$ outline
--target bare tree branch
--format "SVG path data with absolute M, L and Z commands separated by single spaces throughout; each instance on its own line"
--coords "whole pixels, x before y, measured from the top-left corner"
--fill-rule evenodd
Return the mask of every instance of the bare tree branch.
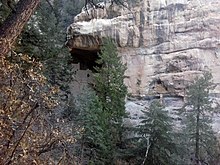
M 151 146 L 149 139 L 151 137 L 147 137 L 147 149 L 146 150 L 144 159 L 141 165 L 144 165 L 147 159 L 148 154 L 150 146 Z

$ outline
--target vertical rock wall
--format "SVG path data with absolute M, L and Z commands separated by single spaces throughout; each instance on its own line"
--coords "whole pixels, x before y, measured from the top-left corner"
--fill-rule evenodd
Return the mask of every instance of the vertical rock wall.
M 102 37 L 111 37 L 117 42 L 119 54 L 127 66 L 126 75 L 129 77 L 124 81 L 128 87 L 129 93 L 137 98 L 128 102 L 127 108 L 135 107 L 135 104 L 138 109 L 147 105 L 152 98 L 163 98 L 164 103 L 169 110 L 180 108 L 183 104 L 183 99 L 187 86 L 199 75 L 205 70 L 210 70 L 213 75 L 214 81 L 217 85 L 216 89 L 212 91 L 212 95 L 218 98 L 220 93 L 220 73 L 220 0 L 135 0 L 126 2 L 126 7 L 113 5 L 106 3 L 104 9 L 96 9 L 91 8 L 87 11 L 83 11 L 74 18 L 74 23 L 70 25 L 67 31 L 68 40 L 67 45 L 71 51 L 75 49 L 89 50 L 98 51 L 101 44 Z M 139 111 L 132 116 L 140 116 Z

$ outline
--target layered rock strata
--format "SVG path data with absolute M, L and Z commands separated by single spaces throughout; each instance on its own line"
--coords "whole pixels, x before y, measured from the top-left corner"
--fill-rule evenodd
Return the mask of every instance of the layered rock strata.
M 71 51 L 80 50 L 98 52 L 102 41 L 102 37 L 110 37 L 114 39 L 118 46 L 118 51 L 124 62 L 127 66 L 126 76 L 128 76 L 125 82 L 131 95 L 139 97 L 139 99 L 128 101 L 127 105 L 127 109 L 133 109 L 143 107 L 153 98 L 163 98 L 166 104 L 168 109 L 177 109 L 182 107 L 186 88 L 193 80 L 205 70 L 212 71 L 213 79 L 217 86 L 211 96 L 220 97 L 220 73 L 220 0 L 136 0 L 134 1 L 129 1 L 122 6 L 106 3 L 104 9 L 95 9 L 91 8 L 87 11 L 83 11 L 74 18 L 74 23 L 68 27 L 67 34 L 67 45 Z M 134 114 L 134 118 L 139 115 L 141 114 Z

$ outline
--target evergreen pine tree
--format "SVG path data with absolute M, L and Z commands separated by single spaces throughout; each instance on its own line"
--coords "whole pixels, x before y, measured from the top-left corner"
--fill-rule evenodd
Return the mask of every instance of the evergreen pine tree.
M 105 130 L 107 134 L 106 138 L 108 139 L 108 146 L 110 147 L 108 151 L 109 152 L 104 155 L 108 155 L 108 162 L 105 162 L 111 164 L 113 159 L 116 157 L 116 153 L 117 147 L 121 145 L 122 129 L 122 120 L 125 115 L 125 97 L 127 93 L 127 89 L 124 83 L 124 77 L 125 79 L 124 73 L 126 68 L 122 62 L 120 57 L 118 56 L 116 47 L 114 43 L 111 39 L 104 39 L 99 56 L 99 60 L 96 62 L 102 66 L 95 68 L 96 72 L 94 75 L 95 83 L 95 90 L 97 91 L 98 97 L 103 107 L 102 110 L 103 116 L 106 120 L 105 126 L 106 126 Z
M 51 84 L 59 86 L 62 91 L 69 93 L 68 87 L 69 83 L 72 79 L 72 74 L 70 62 L 71 60 L 71 56 L 68 50 L 64 45 L 66 40 L 66 29 L 72 22 L 72 18 L 81 11 L 82 6 L 84 5 L 84 1 L 75 0 L 77 1 L 65 0 L 56 0 L 52 1 L 41 1 L 39 6 L 36 12 L 31 18 L 25 27 L 24 31 L 19 38 L 15 51 L 20 53 L 28 54 L 43 62 L 45 67 L 44 68 L 44 73 L 48 80 Z
M 184 116 L 185 116 L 183 121 L 184 125 L 183 132 L 184 136 L 186 139 L 186 145 L 188 148 L 188 161 L 192 164 L 198 165 L 203 164 L 216 164 L 214 163 L 217 159 L 217 141 L 211 125 L 212 123 L 212 115 L 215 110 L 211 107 L 212 101 L 209 95 L 210 89 L 213 89 L 212 76 L 209 72 L 205 72 L 202 77 L 196 79 L 194 83 L 190 86 L 187 92 L 187 103 L 184 109 Z M 190 161 L 189 160 L 190 157 Z
M 125 78 L 124 74 L 126 69 L 125 65 L 122 62 L 120 57 L 118 56 L 117 51 L 116 45 L 114 43 L 111 39 L 104 39 L 103 45 L 101 49 L 101 51 L 99 55 L 99 60 L 97 60 L 97 63 L 101 65 L 101 67 L 97 67 L 95 68 L 96 72 L 94 75 L 95 79 L 95 90 L 96 90 L 101 101 L 103 103 L 104 109 L 109 115 L 110 120 L 116 124 L 121 125 L 122 121 L 122 118 L 125 114 L 125 97 L 127 93 L 127 89 L 124 83 L 124 78 Z
M 76 120 L 78 125 L 80 126 L 82 131 L 81 136 L 79 140 L 81 144 L 80 150 L 80 154 L 77 156 L 80 156 L 82 165 L 83 164 L 101 164 L 106 161 L 105 160 L 105 156 L 103 156 L 105 152 L 109 149 L 108 147 L 108 143 L 106 142 L 108 139 L 106 135 L 106 128 L 105 130 L 106 124 L 106 118 L 103 113 L 102 109 L 102 105 L 94 91 L 87 89 L 86 88 L 79 99 L 79 103 L 76 108 L 79 110 L 79 115 L 78 115 Z
M 176 146 L 174 142 L 173 141 L 174 136 L 171 123 L 172 123 L 171 117 L 168 115 L 167 111 L 165 111 L 163 106 L 158 102 L 160 101 L 153 101 L 150 106 L 148 110 L 144 111 L 143 112 L 145 117 L 144 118 L 141 122 L 142 123 L 138 126 L 139 128 L 137 134 L 140 140 L 139 144 L 137 147 L 138 152 L 136 153 L 139 153 L 142 159 L 142 161 L 141 159 L 142 165 L 146 164 L 153 165 L 169 165 L 176 164 L 172 161 L 172 157 L 176 150 Z
M 126 87 L 123 82 L 124 76 L 125 67 L 122 63 L 120 57 L 118 57 L 116 47 L 111 39 L 105 39 L 97 63 L 100 64 L 100 68 L 95 68 L 96 72 L 94 74 L 95 87 L 96 95 L 93 91 L 86 89 L 82 95 L 83 99 L 79 99 L 79 103 L 75 106 L 78 110 L 79 115 L 76 119 L 78 123 L 82 129 L 82 133 L 80 138 L 81 146 L 80 150 L 81 163 L 102 165 L 107 164 L 115 164 L 115 162 L 117 151 L 121 142 L 122 128 L 122 120 L 125 114 L 125 105 Z

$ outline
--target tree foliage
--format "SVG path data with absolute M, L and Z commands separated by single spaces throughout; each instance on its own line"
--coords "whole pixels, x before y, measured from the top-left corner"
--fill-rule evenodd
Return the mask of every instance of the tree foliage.
M 115 153 L 116 151 L 116 145 L 120 145 L 122 136 L 122 126 L 123 118 L 125 115 L 125 98 L 127 93 L 127 89 L 124 83 L 124 77 L 125 79 L 124 73 L 126 69 L 125 65 L 122 62 L 120 57 L 118 56 L 116 46 L 111 39 L 105 39 L 103 42 L 103 46 L 99 55 L 100 59 L 96 62 L 102 67 L 96 68 L 96 72 L 94 76 L 95 82 L 95 89 L 102 104 L 103 108 L 103 113 L 105 113 L 108 122 L 107 124 L 110 133 L 108 138 L 111 138 L 112 151 L 110 152 Z
M 83 156 L 82 160 L 89 162 L 92 164 L 114 164 L 117 158 L 117 151 L 120 147 L 122 132 L 122 120 L 125 114 L 125 104 L 126 88 L 123 82 L 124 76 L 125 67 L 122 63 L 120 57 L 118 57 L 116 47 L 111 39 L 105 39 L 99 55 L 99 59 L 97 62 L 102 66 L 99 68 L 95 68 L 96 72 L 94 75 L 95 83 L 95 87 L 96 94 L 88 92 L 86 89 L 86 100 L 80 102 L 84 103 L 79 107 L 80 111 L 79 120 L 83 129 L 83 132 L 81 138 L 81 152 Z
M 211 126 L 213 110 L 212 106 L 213 102 L 209 96 L 209 92 L 213 87 L 211 74 L 206 73 L 201 77 L 197 78 L 187 91 L 187 103 L 184 109 L 183 124 L 183 131 L 180 135 L 180 145 L 177 149 L 174 139 L 172 130 L 171 119 L 160 103 L 156 101 L 151 104 L 149 109 L 144 112 L 145 117 L 137 129 L 137 136 L 133 137 L 136 141 L 130 143 L 137 153 L 122 154 L 124 143 L 122 139 L 123 127 L 123 119 L 125 115 L 125 98 L 127 91 L 124 81 L 126 68 L 118 55 L 116 46 L 111 39 L 104 39 L 99 55 L 98 63 L 100 67 L 95 67 L 94 80 L 94 91 L 86 90 L 85 98 L 81 99 L 80 104 L 67 108 L 71 109 L 65 115 L 69 118 L 63 118 L 61 123 L 58 112 L 53 109 L 59 104 L 57 100 L 61 95 L 57 94 L 59 89 L 63 90 L 68 98 L 69 94 L 67 88 L 72 76 L 71 69 L 69 63 L 70 57 L 68 50 L 64 48 L 66 27 L 72 22 L 72 18 L 80 11 L 82 7 L 88 5 L 97 8 L 97 0 L 55 0 L 51 1 L 29 0 L 1 0 L 0 5 L 0 122 L 0 164 L 94 164 L 117 164 L 117 159 L 124 157 L 136 157 L 132 163 L 157 165 L 188 164 L 217 164 L 219 157 L 218 143 Z M 109 2 L 123 5 L 122 0 L 113 0 Z M 182 146 L 182 152 L 179 151 Z M 70 120 L 74 120 L 71 124 Z
M 73 14 L 72 18 L 82 5 L 78 4 L 76 8 L 73 4 L 69 4 L 70 2 L 69 0 L 65 1 L 66 3 L 63 1 L 54 0 L 52 4 L 45 1 L 41 2 L 36 12 L 31 18 L 27 24 L 17 43 L 15 51 L 29 54 L 29 55 L 34 57 L 43 62 L 46 68 L 44 73 L 48 79 L 49 82 L 54 85 L 58 85 L 63 91 L 68 92 L 68 84 L 72 79 L 71 65 L 69 63 L 71 59 L 70 53 L 68 51 L 64 46 L 65 40 L 65 35 L 67 23 L 71 20 L 70 16 L 68 21 L 67 18 L 63 19 L 69 14 Z M 71 11 L 76 10 L 75 12 L 67 13 L 66 8 L 70 8 L 72 5 Z M 78 7 L 78 10 L 75 9 Z M 44 16 L 47 15 L 47 17 Z
M 49 119 L 50 109 L 57 105 L 54 95 L 58 89 L 48 86 L 46 79 L 42 74 L 42 64 L 26 55 L 19 54 L 15 54 L 8 58 L 1 58 L 0 63 L 0 88 L 1 92 L 0 97 L 0 129 L 1 135 L 0 148 L 1 150 L 0 155 L 0 164 L 16 164 L 39 163 L 46 160 L 40 155 L 50 150 L 56 141 L 57 144 L 59 137 L 55 132 L 48 120 Z
M 106 113 L 109 113 L 109 118 L 112 122 L 116 124 L 121 125 L 122 121 L 122 118 L 125 114 L 125 97 L 127 93 L 127 89 L 124 83 L 124 77 L 125 79 L 124 73 L 126 69 L 125 65 L 122 62 L 120 57 L 118 56 L 117 51 L 116 45 L 114 43 L 111 39 L 105 39 L 103 43 L 99 57 L 101 59 L 97 60 L 97 62 L 102 67 L 96 67 L 96 73 L 94 74 L 95 80 L 95 90 L 96 90 L 100 100 L 102 103 L 104 107 L 103 107 Z
M 205 72 L 202 76 L 197 78 L 194 82 L 189 88 L 187 92 L 187 103 L 184 109 L 184 113 L 185 117 L 183 121 L 185 126 L 183 131 L 185 132 L 184 136 L 188 139 L 186 139 L 188 150 L 186 154 L 191 160 L 191 162 L 197 165 L 202 164 L 215 164 L 216 158 L 219 157 L 217 150 L 218 150 L 217 141 L 215 134 L 212 129 L 212 120 L 214 109 L 212 108 L 213 100 L 209 96 L 210 90 L 214 88 L 212 81 L 212 76 L 209 72 Z
M 144 117 L 139 126 L 138 130 L 137 135 L 140 140 L 139 144 L 137 146 L 139 152 L 142 159 L 143 160 L 139 163 L 145 164 L 158 165 L 168 165 L 175 164 L 172 159 L 174 153 L 176 153 L 176 146 L 174 142 L 173 143 L 174 135 L 174 134 L 172 130 L 172 122 L 171 118 L 168 114 L 168 112 L 164 110 L 164 107 L 158 102 L 160 101 L 153 101 L 150 106 L 146 111 L 143 111 L 144 115 Z
M 71 6 L 81 5 L 81 1 L 58 0 L 50 1 L 41 1 L 39 7 L 34 14 L 35 9 L 41 0 L 20 0 L 14 9 L 9 9 L 8 6 L 0 6 L 6 9 L 1 18 L 0 37 L 1 47 L 0 52 L 2 65 L 1 70 L 0 88 L 2 92 L 0 96 L 1 102 L 0 110 L 1 114 L 0 126 L 1 132 L 0 153 L 1 157 L 0 164 L 54 164 L 55 162 L 59 164 L 73 164 L 78 161 L 69 152 L 67 144 L 76 142 L 73 137 L 68 135 L 63 132 L 61 127 L 66 125 L 57 126 L 59 122 L 59 116 L 54 116 L 54 112 L 51 110 L 57 103 L 54 95 L 58 89 L 58 87 L 65 88 L 63 84 L 69 81 L 69 77 L 64 77 L 69 71 L 67 60 L 63 57 L 67 57 L 67 52 L 63 47 L 65 40 L 64 34 L 66 26 L 70 23 L 66 16 L 70 18 L 70 14 L 79 12 L 79 8 L 71 8 Z M 97 80 L 108 71 L 108 79 L 103 79 L 104 83 L 109 84 L 105 88 L 109 93 L 103 98 L 101 93 L 93 98 L 91 102 L 80 113 L 80 117 L 83 122 L 81 129 L 73 128 L 77 131 L 82 132 L 82 155 L 88 156 L 89 163 L 102 164 L 111 164 L 115 154 L 117 145 L 120 143 L 122 120 L 124 114 L 124 101 L 126 93 L 126 88 L 123 83 L 125 67 L 117 56 L 115 45 L 109 40 L 104 42 L 104 46 L 101 51 L 99 63 L 103 65 L 104 73 L 97 68 Z M 52 153 L 58 147 L 61 151 Z M 59 85 L 55 89 L 49 85 Z M 85 1 L 85 5 L 88 3 L 93 3 L 93 1 Z M 47 76 L 48 80 L 43 76 L 42 71 Z M 108 55 L 113 57 L 107 59 Z M 19 34 L 24 30 L 22 34 Z
M 107 124 L 105 113 L 104 115 L 103 110 L 101 102 L 100 102 L 98 97 L 94 91 L 90 89 L 85 89 L 81 96 L 78 98 L 75 107 L 78 111 L 74 116 L 75 121 L 80 128 L 81 131 L 79 132 L 78 137 L 78 142 L 80 145 L 80 149 L 79 147 L 80 152 L 75 152 L 75 153 L 80 159 L 79 163 L 84 164 L 103 164 L 109 156 L 105 154 L 108 153 L 109 147 L 109 141 L 108 135 L 109 135 L 106 129 L 106 122 Z

